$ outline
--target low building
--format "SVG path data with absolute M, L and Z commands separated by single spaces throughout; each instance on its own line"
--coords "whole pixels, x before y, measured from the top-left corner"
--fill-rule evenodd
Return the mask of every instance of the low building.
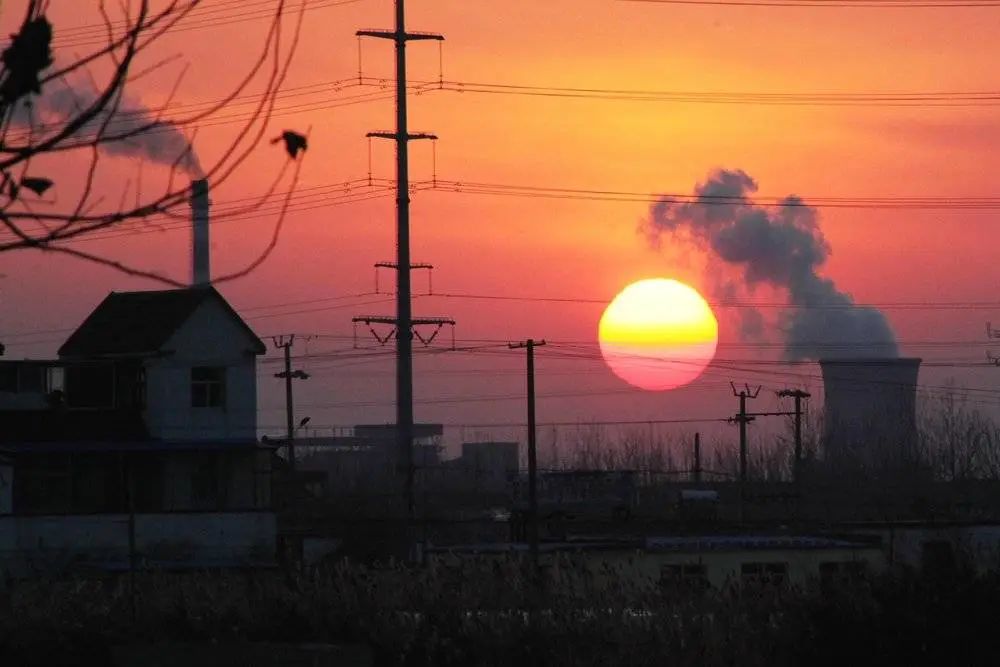
M 337 434 L 327 435 L 320 431 L 296 437 L 297 467 L 300 472 L 310 472 L 312 494 L 316 497 L 331 497 L 369 493 L 383 493 L 399 487 L 399 454 L 395 425 L 381 425 L 360 425 L 342 428 Z M 418 477 L 423 478 L 439 467 L 443 424 L 414 424 L 413 463 Z
M 561 572 L 570 573 L 570 580 L 582 574 L 591 586 L 612 586 L 623 580 L 672 587 L 719 588 L 734 584 L 744 585 L 803 586 L 813 582 L 828 583 L 882 571 L 887 563 L 881 541 L 868 539 L 818 536 L 771 535 L 699 535 L 695 536 L 622 539 L 581 538 L 577 541 L 545 542 L 540 545 L 540 565 L 558 581 Z M 488 561 L 499 558 L 528 557 L 525 543 L 500 543 L 426 548 L 425 559 L 440 567 L 458 567 L 469 560 Z
M 58 360 L 0 362 L 0 479 L 0 534 L 0 568 L 16 576 L 78 568 L 251 566 L 274 563 L 277 524 L 271 506 L 271 449 L 256 442 L 256 357 L 266 351 L 262 343 L 215 289 L 205 288 L 111 294 L 64 343 Z

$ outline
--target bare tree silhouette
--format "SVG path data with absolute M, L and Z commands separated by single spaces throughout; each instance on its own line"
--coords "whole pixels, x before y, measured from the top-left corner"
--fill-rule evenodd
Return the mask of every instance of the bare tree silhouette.
M 187 284 L 120 260 L 84 251 L 69 243 L 113 227 L 186 218 L 192 179 L 207 179 L 213 188 L 229 180 L 268 133 L 268 122 L 298 43 L 306 2 L 289 11 L 286 0 L 277 0 L 265 18 L 270 22 L 264 39 L 235 84 L 221 98 L 205 104 L 173 104 L 185 72 L 178 75 L 166 99 L 153 109 L 127 94 L 131 85 L 174 60 L 142 61 L 164 37 L 205 0 L 170 0 L 164 3 L 139 0 L 118 5 L 113 16 L 104 0 L 97 5 L 104 33 L 94 50 L 65 62 L 52 54 L 59 37 L 48 17 L 48 0 L 29 0 L 23 21 L 4 49 L 0 67 L 0 253 L 21 249 L 35 249 L 89 260 L 130 274 L 177 286 Z M 272 237 L 260 254 L 243 269 L 213 279 L 217 283 L 244 276 L 265 260 L 275 246 L 298 179 L 306 137 L 286 130 L 274 143 L 283 139 L 287 153 L 266 191 L 236 207 L 227 207 L 223 217 L 243 216 L 280 195 Z M 102 157 L 113 155 L 141 156 L 167 173 L 153 193 L 142 192 L 137 183 L 133 202 L 127 182 L 113 204 L 96 192 L 97 173 Z M 238 129 L 211 164 L 202 166 L 191 144 L 200 126 L 229 122 L 234 115 L 220 115 L 235 99 L 244 105 L 249 98 L 252 109 L 237 116 Z M 76 155 L 86 160 L 81 193 L 65 200 L 49 196 L 60 185 L 46 173 L 53 160 Z M 246 93 L 256 80 L 263 80 L 263 92 Z M 70 36 L 74 46 L 95 43 Z M 288 190 L 276 191 L 285 182 Z

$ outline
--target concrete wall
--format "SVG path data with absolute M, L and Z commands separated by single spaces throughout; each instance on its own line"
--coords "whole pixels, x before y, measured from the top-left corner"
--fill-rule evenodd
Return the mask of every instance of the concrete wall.
M 886 561 L 880 549 L 827 548 L 823 549 L 801 549 L 686 552 L 655 552 L 640 550 L 609 550 L 549 552 L 541 555 L 540 559 L 543 565 L 548 565 L 549 574 L 559 580 L 561 568 L 575 571 L 584 566 L 591 581 L 597 587 L 613 586 L 625 580 L 635 583 L 656 584 L 660 579 L 662 566 L 670 564 L 700 564 L 705 566 L 708 583 L 715 587 L 721 587 L 732 581 L 739 582 L 743 563 L 787 563 L 787 583 L 796 586 L 802 586 L 819 577 L 821 562 L 864 562 L 869 572 L 880 572 L 886 567 Z M 447 568 L 459 565 L 465 559 L 493 559 L 509 557 L 509 555 L 470 555 L 436 551 L 428 554 L 428 559 Z
M 168 439 L 202 440 L 207 439 L 256 439 L 257 398 L 256 393 L 256 358 L 250 353 L 253 341 L 216 300 L 206 300 L 163 347 L 173 353 L 147 363 L 147 422 L 153 436 Z M 191 368 L 199 366 L 224 366 L 226 370 L 225 406 L 217 408 L 194 408 L 191 404 Z
M 787 563 L 788 583 L 795 586 L 803 586 L 819 576 L 821 563 L 832 562 L 865 562 L 870 572 L 880 572 L 885 566 L 885 559 L 879 549 L 828 548 L 830 549 L 795 549 L 689 553 L 657 552 L 645 554 L 640 558 L 620 560 L 615 564 L 635 576 L 644 577 L 653 581 L 659 581 L 662 566 L 670 564 L 704 564 L 709 582 L 712 586 L 721 587 L 731 581 L 739 582 L 743 563 Z
M 0 409 L 5 410 L 43 410 L 48 408 L 47 394 L 43 392 L 20 392 L 16 393 L 0 391 Z
M 244 513 L 205 513 L 137 514 L 135 518 L 135 543 L 138 562 L 143 567 L 206 567 L 274 564 L 276 543 L 276 517 L 271 512 L 248 512 Z M 83 516 L 0 517 L 0 570 L 15 576 L 58 573 L 80 567 L 119 569 L 127 567 L 129 559 L 129 517 L 126 513 Z
M 250 448 L 243 452 L 232 451 L 218 452 L 177 452 L 164 459 L 163 510 L 174 511 L 216 509 L 220 508 L 230 510 L 264 509 L 270 506 L 270 493 L 269 452 Z M 217 456 L 218 462 L 219 487 L 224 499 L 224 504 L 210 508 L 197 505 L 192 481 L 200 466 L 211 465 Z

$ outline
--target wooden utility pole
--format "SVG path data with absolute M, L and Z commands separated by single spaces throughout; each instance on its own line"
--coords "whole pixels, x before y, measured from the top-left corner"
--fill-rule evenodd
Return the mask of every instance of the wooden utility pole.
M 296 461 L 294 445 L 295 429 L 294 418 L 293 379 L 308 379 L 309 375 L 303 371 L 299 370 L 293 371 L 291 367 L 291 352 L 295 339 L 295 334 L 287 336 L 278 336 L 273 339 L 275 347 L 283 350 L 284 358 L 284 372 L 275 373 L 275 377 L 285 380 L 286 405 L 286 442 L 290 469 L 294 471 L 296 466 Z
M 538 341 L 527 339 L 526 341 L 510 344 L 510 349 L 526 349 L 527 365 L 527 401 L 528 441 L 529 507 L 529 546 L 533 565 L 537 568 L 539 564 L 539 539 L 538 516 L 537 480 L 536 421 L 535 409 L 534 354 L 535 348 L 546 344 L 544 340 Z
M 760 385 L 751 392 L 749 386 L 745 385 L 745 389 L 737 390 L 735 384 L 731 383 L 733 394 L 739 398 L 739 412 L 731 420 L 739 424 L 739 458 L 739 479 L 742 487 L 747 481 L 748 473 L 748 447 L 746 426 L 750 422 L 755 420 L 755 415 L 747 414 L 747 399 L 757 398 L 761 389 Z
M 809 398 L 812 395 L 803 390 L 782 390 L 778 392 L 778 397 L 794 397 L 794 462 L 793 477 L 796 484 L 801 483 L 801 470 L 803 453 L 802 430 L 802 420 L 803 416 L 802 403 L 803 399 Z
M 738 391 L 735 384 L 731 383 L 733 394 L 739 398 L 739 412 L 730 420 L 736 422 L 739 428 L 739 521 L 743 522 L 745 515 L 744 507 L 748 474 L 748 447 L 746 426 L 750 422 L 755 420 L 755 416 L 747 414 L 747 398 L 756 398 L 759 394 L 761 388 L 759 385 L 752 393 L 748 385 L 744 385 L 744 389 Z

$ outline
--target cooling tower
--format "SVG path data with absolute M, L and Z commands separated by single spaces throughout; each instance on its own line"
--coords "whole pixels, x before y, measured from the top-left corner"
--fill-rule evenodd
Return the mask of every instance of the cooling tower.
M 879 470 L 898 468 L 912 462 L 916 438 L 916 389 L 921 358 L 859 358 L 820 360 L 824 383 L 825 403 L 825 444 L 826 458 L 829 463 Z
M 204 179 L 192 181 L 190 203 L 192 214 L 192 286 L 196 287 L 209 285 L 211 281 L 210 274 L 209 205 L 209 194 L 208 181 Z

